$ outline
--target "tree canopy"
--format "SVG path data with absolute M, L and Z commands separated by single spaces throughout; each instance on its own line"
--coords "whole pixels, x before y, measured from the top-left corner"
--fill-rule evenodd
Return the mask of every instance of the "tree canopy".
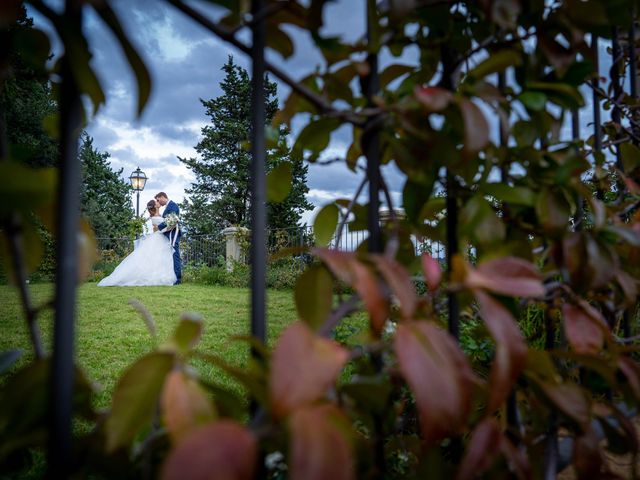
M 131 198 L 131 186 L 122 176 L 123 168 L 117 171 L 113 170 L 108 160 L 111 155 L 107 152 L 101 152 L 94 146 L 92 137 L 85 133 L 81 137 L 79 156 L 82 168 L 81 203 L 83 215 L 87 218 L 97 238 L 119 238 L 129 236 L 131 232 L 131 222 L 134 215 Z
M 33 28 L 33 20 L 26 15 L 26 9 L 22 7 L 19 19 L 12 25 L 11 30 L 17 48 L 11 50 L 8 60 L 8 76 L 0 86 L 0 102 L 6 125 L 6 135 L 9 149 L 13 158 L 19 159 L 30 166 L 43 167 L 56 165 L 58 156 L 57 144 L 49 132 L 45 130 L 45 125 L 53 126 L 57 110 L 57 106 L 51 91 L 51 84 L 45 69 L 37 63 L 38 58 L 48 56 L 48 48 L 43 49 L 42 43 L 48 46 L 46 39 L 41 37 L 42 33 Z M 35 45 L 30 36 L 38 39 L 37 48 L 33 48 Z
M 250 204 L 250 153 L 247 147 L 251 137 L 251 84 L 247 71 L 235 64 L 231 55 L 222 69 L 226 75 L 220 85 L 223 94 L 215 98 L 201 101 L 211 122 L 202 128 L 202 137 L 195 147 L 199 157 L 179 159 L 196 175 L 196 180 L 187 191 L 187 197 L 182 206 L 183 220 L 186 230 L 193 234 L 206 234 L 217 233 L 227 226 L 249 226 Z M 287 145 L 288 128 L 283 126 L 274 130 L 275 138 L 267 154 L 267 169 L 271 170 L 286 161 L 291 165 L 292 184 L 289 194 L 280 202 L 269 202 L 269 227 L 276 228 L 295 227 L 304 211 L 312 208 L 305 196 L 308 191 L 306 181 L 308 166 L 304 165 L 300 155 L 293 155 Z M 269 124 L 278 110 L 277 85 L 266 78 L 265 91 L 266 120 Z

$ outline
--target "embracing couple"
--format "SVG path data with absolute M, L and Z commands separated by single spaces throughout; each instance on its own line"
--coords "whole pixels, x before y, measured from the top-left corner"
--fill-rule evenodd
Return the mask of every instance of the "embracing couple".
M 133 252 L 122 261 L 111 274 L 99 282 L 97 286 L 143 286 L 176 285 L 181 283 L 180 239 L 182 234 L 179 223 L 179 206 L 174 202 L 169 200 L 166 193 L 160 191 L 155 197 L 147 203 L 147 208 L 153 228 L 153 233 L 144 237 L 138 241 Z M 165 207 L 161 216 L 160 207 Z

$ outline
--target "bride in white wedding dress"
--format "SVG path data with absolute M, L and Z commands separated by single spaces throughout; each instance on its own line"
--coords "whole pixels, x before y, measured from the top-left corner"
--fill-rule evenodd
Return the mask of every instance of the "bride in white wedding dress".
M 97 286 L 150 286 L 173 285 L 176 281 L 173 263 L 173 248 L 165 235 L 157 230 L 157 226 L 165 220 L 159 214 L 159 206 L 154 199 L 147 203 L 147 209 L 150 214 L 154 232 L 140 239 L 134 251 L 123 260 L 110 275 L 100 281 Z

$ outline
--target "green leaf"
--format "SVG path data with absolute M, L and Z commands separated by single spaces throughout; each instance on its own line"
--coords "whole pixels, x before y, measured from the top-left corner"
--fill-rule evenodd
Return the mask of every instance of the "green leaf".
M 501 243 L 504 239 L 506 234 L 505 225 L 497 216 L 490 204 L 480 195 L 476 195 L 469 200 L 462 210 L 460 216 L 460 221 L 463 226 L 463 231 L 472 239 L 483 245 Z
M 359 407 L 366 411 L 379 414 L 383 413 L 388 406 L 389 398 L 392 391 L 391 383 L 384 378 L 377 376 L 354 375 L 350 383 L 343 385 L 341 389 L 343 393 L 349 396 L 356 401 Z
M 172 346 L 175 346 L 180 353 L 188 353 L 200 339 L 203 331 L 203 323 L 202 318 L 199 314 L 189 313 L 183 314 L 179 323 L 172 337 L 170 342 Z
M 531 91 L 527 91 L 522 93 L 517 96 L 518 100 L 527 108 L 531 110 L 537 111 L 541 111 L 545 108 L 547 100 L 547 96 L 541 92 Z
M 51 20 L 57 25 L 58 31 L 63 41 L 65 54 L 61 59 L 62 62 L 67 61 L 70 66 L 72 74 L 80 92 L 88 95 L 93 104 L 93 113 L 95 114 L 99 108 L 105 101 L 105 95 L 100 82 L 90 64 L 92 57 L 88 44 L 81 30 L 71 23 L 60 23 L 56 17 Z M 60 70 L 62 66 L 56 66 L 56 70 Z
M 175 358 L 173 354 L 164 352 L 154 352 L 143 357 L 132 365 L 119 380 L 114 393 L 111 412 L 106 421 L 106 445 L 109 452 L 128 445 L 139 431 L 150 423 L 155 413 L 158 399 L 166 378 L 173 367 Z
M 339 119 L 324 117 L 305 126 L 303 130 L 300 132 L 292 150 L 298 154 L 301 154 L 305 151 L 312 151 L 312 159 L 316 159 L 320 152 L 327 148 L 330 141 L 331 133 L 340 126 L 341 122 Z
M 243 385 L 260 404 L 264 404 L 268 401 L 266 389 L 266 380 L 263 369 L 257 369 L 254 362 L 254 368 L 238 367 L 230 364 L 223 358 L 214 354 L 202 354 L 195 352 L 195 357 L 212 364 L 221 369 Z
M 630 142 L 625 142 L 620 145 L 620 149 L 622 157 L 622 161 L 625 172 L 631 172 L 640 166 L 640 148 L 634 145 Z
M 23 350 L 19 349 L 10 350 L 6 351 L 0 353 L 0 374 L 4 373 L 13 366 L 13 364 L 23 355 Z
M 491 183 L 489 184 L 485 184 L 482 188 L 483 192 L 492 196 L 501 201 L 509 204 L 522 205 L 533 207 L 535 203 L 535 193 L 530 189 L 526 187 L 514 187 L 501 183 Z
M 577 88 L 569 84 L 546 82 L 531 82 L 527 85 L 527 89 L 533 90 L 537 90 L 546 94 L 549 100 L 561 106 L 572 109 L 576 109 L 584 106 L 584 98 Z
M 318 213 L 315 218 L 313 228 L 316 245 L 325 246 L 329 244 L 335 234 L 338 222 L 339 214 L 338 207 L 332 202 L 331 204 L 325 205 Z
M 291 191 L 292 183 L 292 163 L 285 161 L 280 163 L 268 172 L 267 177 L 267 183 L 266 187 L 267 191 L 267 200 L 270 202 L 274 202 L 278 203 L 284 201 Z
M 137 80 L 138 92 L 138 101 L 137 110 L 138 116 L 140 116 L 149 98 L 152 84 L 150 75 L 142 59 L 129 40 L 121 25 L 117 16 L 110 6 L 108 2 L 92 2 L 91 4 L 101 18 L 114 34 L 120 44 Z
M 469 72 L 468 76 L 474 80 L 479 80 L 494 73 L 503 71 L 510 66 L 520 65 L 521 61 L 521 53 L 511 49 L 507 49 L 496 52 L 490 54 L 489 58 L 483 61 Z
M 565 198 L 560 194 L 552 191 L 544 187 L 538 195 L 535 207 L 537 216 L 539 221 L 545 230 L 552 234 L 560 233 L 566 230 L 569 221 L 570 211 L 569 205 Z
M 18 241 L 19 247 L 23 252 L 22 259 L 25 263 L 27 276 L 36 271 L 40 265 L 44 254 L 44 247 L 41 234 L 32 223 L 26 223 L 22 222 L 20 226 L 20 232 L 15 238 L 10 238 L 10 234 L 4 231 L 0 232 L 0 263 L 2 263 L 5 273 L 13 280 L 17 281 L 15 274 L 14 256 L 9 242 L 14 241 Z
M 57 170 L 53 168 L 47 168 L 33 169 L 14 162 L 0 162 L 0 178 L 12 180 L 0 182 L 0 216 L 17 211 L 28 211 L 44 204 L 53 202 L 55 197 L 57 182 Z
M 407 178 L 403 191 L 403 206 L 407 216 L 408 220 L 415 223 L 419 223 L 422 219 L 421 213 L 426 203 L 428 202 L 433 190 L 433 183 L 429 186 L 415 183 L 408 179 Z
M 380 74 L 380 86 L 382 90 L 387 86 L 394 80 L 401 76 L 411 72 L 415 69 L 411 65 L 396 64 L 392 64 L 385 68 Z
M 513 128 L 513 132 L 516 142 L 519 147 L 523 147 L 532 146 L 538 137 L 538 131 L 531 121 L 520 120 L 514 124 Z
M 333 300 L 333 280 L 331 275 L 327 269 L 319 265 L 312 265 L 300 275 L 296 283 L 295 292 L 295 301 L 299 317 L 308 324 L 312 329 L 317 330 L 324 324 L 332 310 Z
M 279 26 L 269 23 L 267 26 L 267 46 L 273 49 L 282 55 L 283 58 L 288 59 L 294 52 L 294 45 L 291 39 Z
M 46 436 L 50 423 L 50 360 L 37 360 L 25 366 L 7 378 L 0 389 L 0 430 L 4 439 L 0 444 L 0 458 L 6 458 L 13 448 L 24 446 L 39 446 L 46 441 Z M 95 421 L 95 414 L 91 406 L 92 385 L 87 380 L 82 371 L 74 366 L 73 378 L 74 378 L 72 407 L 74 414 Z

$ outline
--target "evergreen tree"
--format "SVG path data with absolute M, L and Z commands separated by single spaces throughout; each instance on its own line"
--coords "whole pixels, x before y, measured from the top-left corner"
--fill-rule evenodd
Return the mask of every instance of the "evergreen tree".
M 251 84 L 247 71 L 236 65 L 231 56 L 223 67 L 225 77 L 221 84 L 222 96 L 208 100 L 201 100 L 212 123 L 202 128 L 202 138 L 195 147 L 199 158 L 178 158 L 195 173 L 196 180 L 187 191 L 187 198 L 181 206 L 183 223 L 187 231 L 192 234 L 216 233 L 229 225 L 248 226 L 250 218 L 250 153 L 247 148 L 251 133 Z M 306 184 L 307 168 L 300 158 L 293 158 L 286 142 L 288 131 L 283 127 L 279 130 L 277 145 L 267 152 L 267 170 L 284 161 L 290 161 L 293 167 L 293 182 L 291 192 L 282 204 L 268 204 L 270 228 L 283 228 L 295 226 L 304 211 L 312 208 L 305 198 L 308 188 Z M 270 123 L 277 110 L 277 85 L 265 78 L 265 93 L 266 123 Z
M 131 187 L 122 177 L 122 168 L 118 171 L 113 171 L 107 159 L 111 156 L 106 152 L 102 153 L 93 147 L 93 139 L 85 133 L 82 136 L 82 144 L 79 151 L 79 156 L 82 166 L 81 206 L 83 215 L 87 217 L 97 237 L 109 238 L 130 236 L 131 232 L 131 224 L 134 213 L 131 198 Z
M 57 112 L 57 105 L 53 98 L 47 72 L 34 69 L 29 59 L 28 52 L 18 48 L 8 58 L 10 75 L 0 85 L 0 114 L 4 115 L 7 139 L 11 156 L 32 166 L 56 166 L 58 157 L 57 144 L 43 128 L 43 120 Z M 32 44 L 34 39 L 43 40 L 38 35 L 42 33 L 34 29 L 32 19 L 27 17 L 26 10 L 22 6 L 22 12 L 18 21 L 10 28 L 17 38 L 29 39 Z M 42 41 L 40 45 L 43 55 L 48 55 L 48 42 Z

